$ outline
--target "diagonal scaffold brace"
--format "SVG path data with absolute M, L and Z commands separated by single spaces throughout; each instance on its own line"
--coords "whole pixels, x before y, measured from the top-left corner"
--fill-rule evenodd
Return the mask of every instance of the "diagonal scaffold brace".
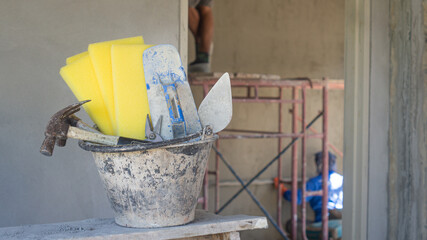
M 227 167 L 240 183 L 242 185 L 241 189 L 234 194 L 216 213 L 217 214 L 223 210 L 244 190 L 246 190 L 253 200 L 263 212 L 270 221 L 282 236 L 284 239 L 288 239 L 281 229 L 270 215 L 256 198 L 253 194 L 247 187 L 255 180 L 273 164 L 282 155 L 301 137 L 296 137 L 275 157 L 263 168 L 253 177 L 245 184 L 241 178 L 237 174 L 228 162 L 224 158 L 220 152 L 214 147 L 213 148 L 216 153 L 224 163 Z M 305 128 L 306 129 L 310 128 L 323 114 L 322 110 Z
M 243 189 L 246 190 L 252 199 L 260 209 L 273 225 L 282 237 L 286 240 L 288 240 L 287 236 L 286 235 L 283 231 L 277 224 L 276 222 L 266 209 L 265 209 L 252 192 L 247 187 L 243 181 L 237 174 L 231 166 L 224 158 L 222 154 L 213 146 L 213 148 L 212 148 L 224 163 L 230 171 L 236 178 L 240 183 L 241 184 Z
M 285 153 L 299 138 L 300 137 L 296 137 L 275 157 L 262 169 L 252 178 L 238 191 L 217 211 L 216 210 L 216 214 L 220 213 L 223 210 L 247 187 L 255 180 L 272 165 L 275 161 L 279 159 L 279 157 Z M 323 115 L 323 111 L 322 111 L 307 125 L 305 129 L 309 128 Z

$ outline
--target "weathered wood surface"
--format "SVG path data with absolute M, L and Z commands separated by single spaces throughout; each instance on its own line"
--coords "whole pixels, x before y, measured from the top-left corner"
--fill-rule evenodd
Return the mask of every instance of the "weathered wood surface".
M 50 224 L 34 225 L 30 225 L 14 227 L 0 228 L 0 239 L 7 239 L 16 240 L 27 239 L 31 240 L 40 239 L 46 240 L 55 239 L 151 239 L 188 239 L 194 237 L 213 235 L 223 236 L 223 239 L 236 239 L 236 232 L 246 230 L 263 229 L 268 227 L 267 221 L 265 217 L 256 217 L 243 215 L 225 216 L 221 216 L 206 212 L 201 210 L 197 210 L 195 221 L 186 225 L 180 226 L 161 228 L 142 229 L 121 227 L 115 224 L 113 219 L 91 219 L 80 221 Z
M 427 180 L 427 151 L 426 90 L 427 84 L 422 65 L 425 42 L 423 11 L 423 0 L 390 0 L 391 50 L 390 117 L 389 143 L 390 147 L 389 188 L 389 226 L 388 239 L 427 239 L 427 190 L 426 186 Z
M 240 236 L 239 232 L 230 232 L 226 233 L 216 234 L 210 235 L 200 236 L 188 238 L 184 238 L 174 239 L 175 240 L 239 240 L 241 239 Z

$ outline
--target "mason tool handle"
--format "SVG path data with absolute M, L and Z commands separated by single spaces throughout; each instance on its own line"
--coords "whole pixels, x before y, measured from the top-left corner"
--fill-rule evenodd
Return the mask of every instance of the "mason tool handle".
M 70 126 L 67 135 L 67 137 L 90 142 L 106 145 L 124 145 L 128 144 L 147 143 L 147 141 L 116 136 L 105 135 L 101 133 L 97 132 L 92 132 L 76 127 L 74 127 Z
M 67 133 L 67 137 L 96 143 L 107 145 L 117 145 L 119 140 L 119 137 L 115 136 L 105 135 L 104 134 L 87 131 L 79 128 L 70 126 Z
M 46 136 L 42 144 L 40 149 L 40 153 L 41 153 L 46 156 L 52 156 L 53 151 L 55 144 L 56 138 L 51 136 Z

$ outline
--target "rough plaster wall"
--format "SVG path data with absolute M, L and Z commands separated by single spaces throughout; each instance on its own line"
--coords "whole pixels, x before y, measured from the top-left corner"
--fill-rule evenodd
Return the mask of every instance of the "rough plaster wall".
M 344 37 L 344 1 L 332 0 L 320 1 L 271 0 L 267 1 L 245 0 L 214 0 L 214 10 L 215 26 L 212 71 L 220 71 L 275 74 L 289 77 L 304 76 L 315 78 L 326 77 L 343 79 Z M 277 154 L 277 140 L 222 140 L 220 150 L 242 179 L 249 179 Z M 235 103 L 233 113 L 233 119 L 228 128 L 272 131 L 278 131 L 278 104 L 253 104 Z M 329 98 L 329 120 L 330 140 L 338 149 L 343 150 L 343 90 L 331 90 Z M 242 193 L 232 204 L 224 210 L 223 214 L 236 214 L 241 213 L 259 215 L 263 215 L 246 193 Z M 276 215 L 276 196 L 272 185 L 257 185 L 250 188 L 274 217 Z M 312 120 L 321 108 L 321 90 L 308 90 L 307 122 Z M 313 139 L 307 142 L 308 171 L 307 175 L 311 177 L 315 175 L 313 154 L 321 149 L 321 141 Z M 244 239 L 280 239 L 272 224 L 268 230 L 241 233 Z M 221 188 L 220 203 L 225 203 L 239 188 L 228 186 Z M 283 157 L 283 177 L 291 177 L 290 150 Z M 287 110 L 292 106 L 284 103 L 284 132 L 291 132 L 291 116 Z M 235 180 L 223 164 L 220 164 L 221 180 Z M 277 173 L 275 164 L 258 179 L 272 179 Z M 290 203 L 283 200 L 283 221 L 286 222 L 290 217 Z M 194 58 L 194 40 L 189 34 L 189 62 Z M 198 103 L 202 100 L 201 88 L 193 88 Z M 277 90 L 265 89 L 262 94 L 270 96 L 277 96 Z M 213 200 L 214 193 L 211 187 L 210 210 L 214 209 Z M 315 130 L 321 131 L 321 120 L 314 125 Z M 342 172 L 342 159 L 338 157 L 338 170 Z M 291 92 L 287 89 L 284 93 L 285 98 L 291 98 Z M 241 90 L 234 90 L 233 95 L 241 94 Z M 285 139 L 283 147 L 291 140 Z M 209 161 L 212 168 L 214 161 Z
M 427 217 L 427 191 L 425 187 L 427 172 L 427 144 L 426 101 L 425 94 L 427 89 L 426 74 L 422 72 L 426 65 L 425 59 L 423 67 L 423 57 L 425 41 L 425 36 L 423 30 L 423 9 L 421 0 L 404 1 L 398 0 L 391 0 L 391 27 L 392 33 L 391 40 L 391 69 L 390 102 L 391 106 L 390 119 L 390 161 L 389 184 L 389 234 L 388 239 L 427 239 L 426 221 Z
M 4 0 L 0 2 L 0 165 L 0 226 L 42 223 L 112 216 L 111 210 L 98 175 L 91 155 L 77 147 L 76 141 L 69 141 L 66 148 L 56 148 L 52 158 L 43 157 L 39 152 L 45 126 L 51 115 L 58 110 L 76 101 L 59 74 L 60 67 L 64 65 L 67 57 L 86 50 L 88 44 L 94 42 L 139 35 L 143 34 L 146 43 L 169 43 L 177 46 L 179 34 L 178 30 L 179 14 L 178 7 L 179 1 L 167 1 L 131 0 L 125 1 L 103 0 L 43 0 L 25 1 Z M 76 114 L 85 117 L 85 112 Z
M 423 167 L 425 168 L 420 170 L 425 172 L 423 173 L 421 179 L 421 186 L 427 186 L 427 165 L 426 161 L 427 157 L 427 96 L 426 98 L 427 89 L 427 40 L 426 42 L 427 36 L 427 0 L 423 0 L 423 4 L 424 32 L 425 40 L 424 44 L 423 65 L 423 77 L 424 83 L 419 87 L 424 88 L 422 102 L 423 114 L 421 115 L 422 121 L 420 122 L 421 128 L 424 132 L 424 134 L 420 134 L 419 138 L 419 142 L 420 156 L 424 161 Z M 420 196 L 420 203 L 421 215 L 420 213 L 421 221 L 420 223 L 421 229 L 419 230 L 424 231 L 422 236 L 425 237 L 427 236 L 427 191 L 424 191 L 424 194 Z

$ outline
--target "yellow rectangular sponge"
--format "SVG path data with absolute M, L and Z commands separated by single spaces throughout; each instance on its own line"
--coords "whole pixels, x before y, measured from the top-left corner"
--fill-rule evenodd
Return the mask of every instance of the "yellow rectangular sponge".
M 67 58 L 66 60 L 66 64 L 69 64 L 76 60 L 80 58 L 88 55 L 88 54 L 87 50 L 86 52 L 83 52 Z
M 145 140 L 145 130 L 146 116 L 150 113 L 149 109 L 146 84 L 144 75 L 143 62 L 143 52 L 153 45 L 136 44 L 134 45 L 113 45 L 111 49 L 111 58 L 114 88 L 114 94 L 115 112 L 118 129 L 118 135 L 125 137 Z
M 83 55 L 78 58 L 74 59 L 67 65 L 61 68 L 60 74 L 78 100 L 81 101 L 90 99 L 91 101 L 83 105 L 84 108 L 92 120 L 104 134 L 110 135 L 114 135 L 113 128 L 108 114 L 107 109 L 100 91 L 92 63 L 88 54 Z
M 144 44 L 142 36 L 127 38 L 109 41 L 90 44 L 88 48 L 89 55 L 91 59 L 99 85 L 101 92 L 103 98 L 107 108 L 108 113 L 116 135 L 117 124 L 115 120 L 114 97 L 111 60 L 111 46 L 114 44 Z

